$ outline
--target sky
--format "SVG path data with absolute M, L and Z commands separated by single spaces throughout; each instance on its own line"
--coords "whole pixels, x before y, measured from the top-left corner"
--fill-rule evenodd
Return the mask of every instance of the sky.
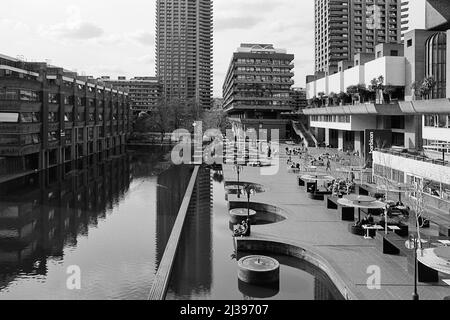
M 29 61 L 47 61 L 52 64 L 86 75 L 97 77 L 108 75 L 114 78 L 118 76 L 151 76 L 155 74 L 155 0 L 1 0 L 2 4 L 0 19 L 0 53 L 14 57 L 21 57 Z M 242 43 L 272 43 L 278 48 L 282 48 L 295 55 L 295 86 L 305 86 L 305 75 L 313 73 L 314 67 L 314 0 L 214 0 L 214 97 L 222 97 L 222 84 L 234 51 Z

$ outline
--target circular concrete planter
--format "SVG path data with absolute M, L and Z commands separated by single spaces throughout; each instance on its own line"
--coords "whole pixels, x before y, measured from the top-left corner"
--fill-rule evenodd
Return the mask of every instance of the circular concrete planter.
M 279 282 L 280 265 L 278 261 L 272 258 L 264 256 L 254 255 L 256 256 L 248 256 L 243 258 L 239 260 L 238 265 L 239 269 L 238 276 L 239 280 L 249 284 L 258 285 L 266 285 L 273 284 Z

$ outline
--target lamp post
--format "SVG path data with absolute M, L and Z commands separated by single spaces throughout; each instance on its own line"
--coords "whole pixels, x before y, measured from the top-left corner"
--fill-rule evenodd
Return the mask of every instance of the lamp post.
M 250 236 L 251 232 L 250 212 L 250 202 L 251 194 L 252 196 L 255 192 L 255 188 L 252 185 L 248 184 L 243 187 L 243 193 L 247 195 L 247 221 L 248 229 L 247 236 Z
M 413 249 L 414 251 L 414 291 L 412 297 L 413 301 L 418 301 L 419 299 L 417 281 L 417 274 L 418 264 L 417 257 L 418 243 L 418 239 L 416 235 L 411 235 L 409 239 L 406 244 L 407 249 Z
M 237 174 L 237 182 L 238 190 L 237 194 L 239 200 L 240 198 L 240 194 L 241 196 L 240 189 L 240 174 L 243 168 L 238 164 L 236 164 L 233 168 L 234 170 Z

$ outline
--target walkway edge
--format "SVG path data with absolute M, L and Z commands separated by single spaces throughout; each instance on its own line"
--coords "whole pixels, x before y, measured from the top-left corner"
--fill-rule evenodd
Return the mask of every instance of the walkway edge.
M 199 170 L 199 166 L 195 167 L 181 205 L 175 222 L 163 256 L 162 258 L 147 300 L 164 300 L 168 287 L 171 273 L 181 235 L 187 214 L 189 205 L 196 181 Z

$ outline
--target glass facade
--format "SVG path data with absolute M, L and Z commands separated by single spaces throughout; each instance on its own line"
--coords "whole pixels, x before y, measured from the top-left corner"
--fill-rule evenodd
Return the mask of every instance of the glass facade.
M 431 93 L 430 98 L 434 99 L 445 98 L 446 96 L 446 48 L 447 38 L 446 33 L 440 32 L 433 35 L 427 40 L 426 45 L 426 61 L 425 65 L 426 71 L 426 77 L 431 77 L 436 81 L 436 85 Z

